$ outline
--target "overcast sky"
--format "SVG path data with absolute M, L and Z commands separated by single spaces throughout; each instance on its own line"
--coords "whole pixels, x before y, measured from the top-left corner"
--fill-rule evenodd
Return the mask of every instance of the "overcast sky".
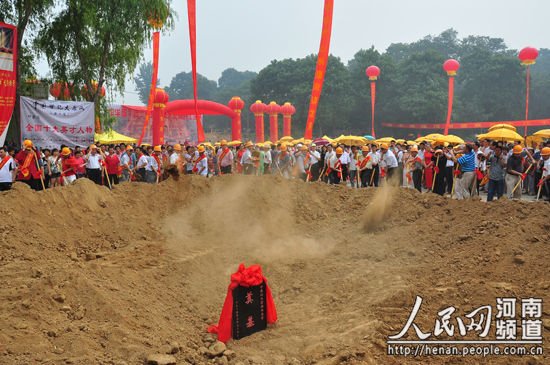
M 436 35 L 449 28 L 457 30 L 460 38 L 470 35 L 479 35 L 503 38 L 509 47 L 518 49 L 528 45 L 540 48 L 550 48 L 548 17 L 550 13 L 550 0 L 339 0 L 335 0 L 331 53 L 347 62 L 360 49 L 372 46 L 383 52 L 391 43 L 415 41 L 429 34 Z M 275 59 L 303 57 L 318 52 L 324 0 L 197 0 L 197 22 L 198 72 L 213 80 L 217 80 L 225 68 L 233 67 L 241 71 L 247 70 L 258 71 Z M 178 15 L 174 30 L 161 36 L 159 76 L 161 80 L 161 86 L 167 86 L 174 75 L 191 69 L 186 4 L 185 0 L 173 0 L 172 4 Z M 128 104 L 140 104 L 131 81 L 127 86 L 127 93 L 116 101 Z M 145 52 L 145 60 L 151 60 L 152 51 L 148 48 Z M 40 72 L 47 73 L 47 65 L 41 65 Z

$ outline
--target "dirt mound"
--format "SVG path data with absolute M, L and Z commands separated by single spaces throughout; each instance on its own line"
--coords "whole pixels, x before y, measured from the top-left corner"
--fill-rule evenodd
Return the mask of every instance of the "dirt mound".
M 423 296 L 424 304 L 416 322 L 432 329 L 438 311 L 451 304 L 462 310 L 494 303 L 497 296 L 539 297 L 548 302 L 550 246 L 550 204 L 503 201 L 488 204 L 474 201 L 459 202 L 406 189 L 352 189 L 265 177 L 224 176 L 213 180 L 187 176 L 158 185 L 122 184 L 111 191 L 82 179 L 73 186 L 35 193 L 22 184 L 16 184 L 13 191 L 0 194 L 2 219 L 0 238 L 0 364 L 142 364 L 148 354 L 171 352 L 181 364 L 213 363 L 204 347 L 212 343 L 212 337 L 205 334 L 206 326 L 217 321 L 230 275 L 240 264 L 260 263 L 272 287 L 280 319 L 274 327 L 250 337 L 227 344 L 237 354 L 216 359 L 217 363 L 267 364 L 354 363 L 385 364 L 418 363 L 418 359 L 386 356 L 385 340 L 399 331 L 408 317 L 416 295 Z M 453 363 L 457 358 L 426 358 L 437 363 Z M 509 358 L 495 357 L 493 364 L 510 363 Z M 464 358 L 461 363 L 477 363 L 479 358 Z M 533 357 L 529 361 L 542 364 L 545 359 Z

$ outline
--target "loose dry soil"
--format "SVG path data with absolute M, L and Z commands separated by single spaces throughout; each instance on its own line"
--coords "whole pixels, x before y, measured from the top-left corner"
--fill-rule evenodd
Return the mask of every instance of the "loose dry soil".
M 410 190 L 359 190 L 266 177 L 227 176 L 206 180 L 195 176 L 169 180 L 157 186 L 142 184 L 123 184 L 111 191 L 80 179 L 74 186 L 36 193 L 20 183 L 0 198 L 0 364 L 143 364 L 148 354 L 173 352 L 178 364 L 266 364 L 549 364 L 550 316 L 550 204 L 503 201 L 488 204 L 477 201 L 459 202 Z M 536 357 L 492 358 L 426 357 L 418 359 L 386 356 L 386 338 L 400 331 L 408 317 L 417 294 L 425 300 L 416 321 L 427 333 L 433 330 L 438 310 L 454 305 L 460 315 L 485 304 L 495 305 L 495 297 L 540 297 L 545 301 L 544 318 L 545 355 Z M 211 360 L 204 350 L 211 340 L 204 330 L 219 317 L 230 275 L 241 264 L 261 264 L 272 288 L 280 322 L 263 332 L 228 344 L 228 356 Z

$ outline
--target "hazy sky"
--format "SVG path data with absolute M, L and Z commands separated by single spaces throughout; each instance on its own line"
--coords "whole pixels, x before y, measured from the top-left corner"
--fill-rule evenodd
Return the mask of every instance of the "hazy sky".
M 347 62 L 360 49 L 372 46 L 383 52 L 391 43 L 415 41 L 429 34 L 436 35 L 449 28 L 453 28 L 459 32 L 459 36 L 480 35 L 503 38 L 508 46 L 517 49 L 530 45 L 540 48 L 550 48 L 550 31 L 547 24 L 550 11 L 550 0 L 342 0 L 335 0 L 331 53 Z M 216 81 L 224 69 L 231 67 L 241 70 L 259 71 L 273 59 L 298 58 L 318 51 L 324 0 L 197 0 L 197 22 L 198 72 Z M 167 86 L 176 73 L 191 70 L 186 4 L 185 0 L 173 0 L 172 4 L 178 15 L 174 30 L 161 36 L 159 76 L 161 80 L 161 86 Z M 127 93 L 117 101 L 128 104 L 139 104 L 132 81 L 127 84 Z M 148 48 L 145 52 L 145 60 L 151 60 L 152 51 Z M 40 71 L 45 73 L 48 67 L 41 64 Z

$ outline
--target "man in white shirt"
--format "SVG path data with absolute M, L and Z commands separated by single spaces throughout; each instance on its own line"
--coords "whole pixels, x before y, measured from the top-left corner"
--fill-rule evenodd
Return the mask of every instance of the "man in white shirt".
M 379 179 L 379 173 L 380 155 L 377 149 L 377 144 L 372 144 L 369 152 L 367 156 L 369 160 L 366 164 L 366 177 L 368 180 L 368 186 L 373 186 L 378 187 Z
M 228 142 L 222 139 L 220 143 L 221 147 L 218 151 L 217 158 L 218 156 L 218 162 L 220 174 L 232 174 L 232 166 L 234 158 L 233 152 L 231 150 L 228 146 Z
M 195 158 L 195 152 L 193 147 L 191 146 L 187 146 L 186 148 L 186 152 L 183 156 L 186 162 L 186 169 L 185 173 L 188 174 L 192 174 L 193 167 Z
M 122 155 L 120 159 L 120 165 L 122 168 L 122 174 L 121 181 L 130 181 L 131 173 L 132 175 L 133 165 L 133 161 L 132 159 L 133 147 L 129 145 L 126 148 L 126 150 Z
M 253 143 L 251 141 L 247 141 L 245 145 L 245 149 L 240 162 L 243 167 L 243 174 L 246 175 L 250 175 L 254 174 L 254 166 L 252 156 Z
M 136 172 L 139 177 L 139 181 L 144 182 L 146 182 L 146 168 L 148 164 L 148 157 L 141 148 L 137 147 L 137 153 L 138 159 L 134 172 Z
M 347 181 L 348 176 L 349 172 L 349 166 L 351 162 L 349 150 L 348 152 L 347 148 L 343 145 L 339 146 L 343 149 L 342 157 L 341 155 L 340 159 L 342 166 L 342 179 L 344 182 Z
M 14 182 L 17 175 L 17 168 L 15 162 L 11 156 L 7 153 L 5 147 L 0 147 L 0 191 L 5 191 L 11 189 L 12 183 Z
M 331 154 L 331 156 L 328 160 L 329 184 L 339 184 L 342 179 L 342 165 L 340 159 L 344 152 L 341 147 L 337 147 L 334 154 Z
M 103 156 L 98 153 L 98 149 L 96 145 L 92 144 L 88 150 L 88 154 L 83 158 L 86 162 L 86 169 L 87 177 L 95 183 L 102 186 L 102 166 Z
M 394 154 L 390 149 L 389 151 L 388 145 L 383 143 L 381 146 L 381 160 L 383 163 L 386 173 L 386 179 L 389 184 L 393 184 L 394 175 L 397 175 L 398 165 L 397 159 Z
M 208 175 L 208 160 L 207 156 L 205 152 L 205 147 L 201 145 L 200 145 L 197 150 L 199 156 L 195 161 L 193 169 L 193 173 L 194 173 L 201 176 L 207 177 Z
M 269 144 L 265 144 L 263 145 L 264 155 L 264 174 L 269 174 L 271 173 L 272 159 L 271 148 Z
M 161 172 L 161 161 L 160 157 L 162 150 L 160 146 L 155 146 L 153 152 L 147 159 L 147 164 L 145 168 L 146 172 L 146 182 L 153 184 L 157 183 L 159 180 Z
M 319 179 L 320 169 L 321 168 L 319 162 L 321 157 L 320 153 L 316 148 L 316 144 L 312 143 L 309 149 L 310 160 L 309 162 L 311 178 L 311 181 L 316 181 Z

